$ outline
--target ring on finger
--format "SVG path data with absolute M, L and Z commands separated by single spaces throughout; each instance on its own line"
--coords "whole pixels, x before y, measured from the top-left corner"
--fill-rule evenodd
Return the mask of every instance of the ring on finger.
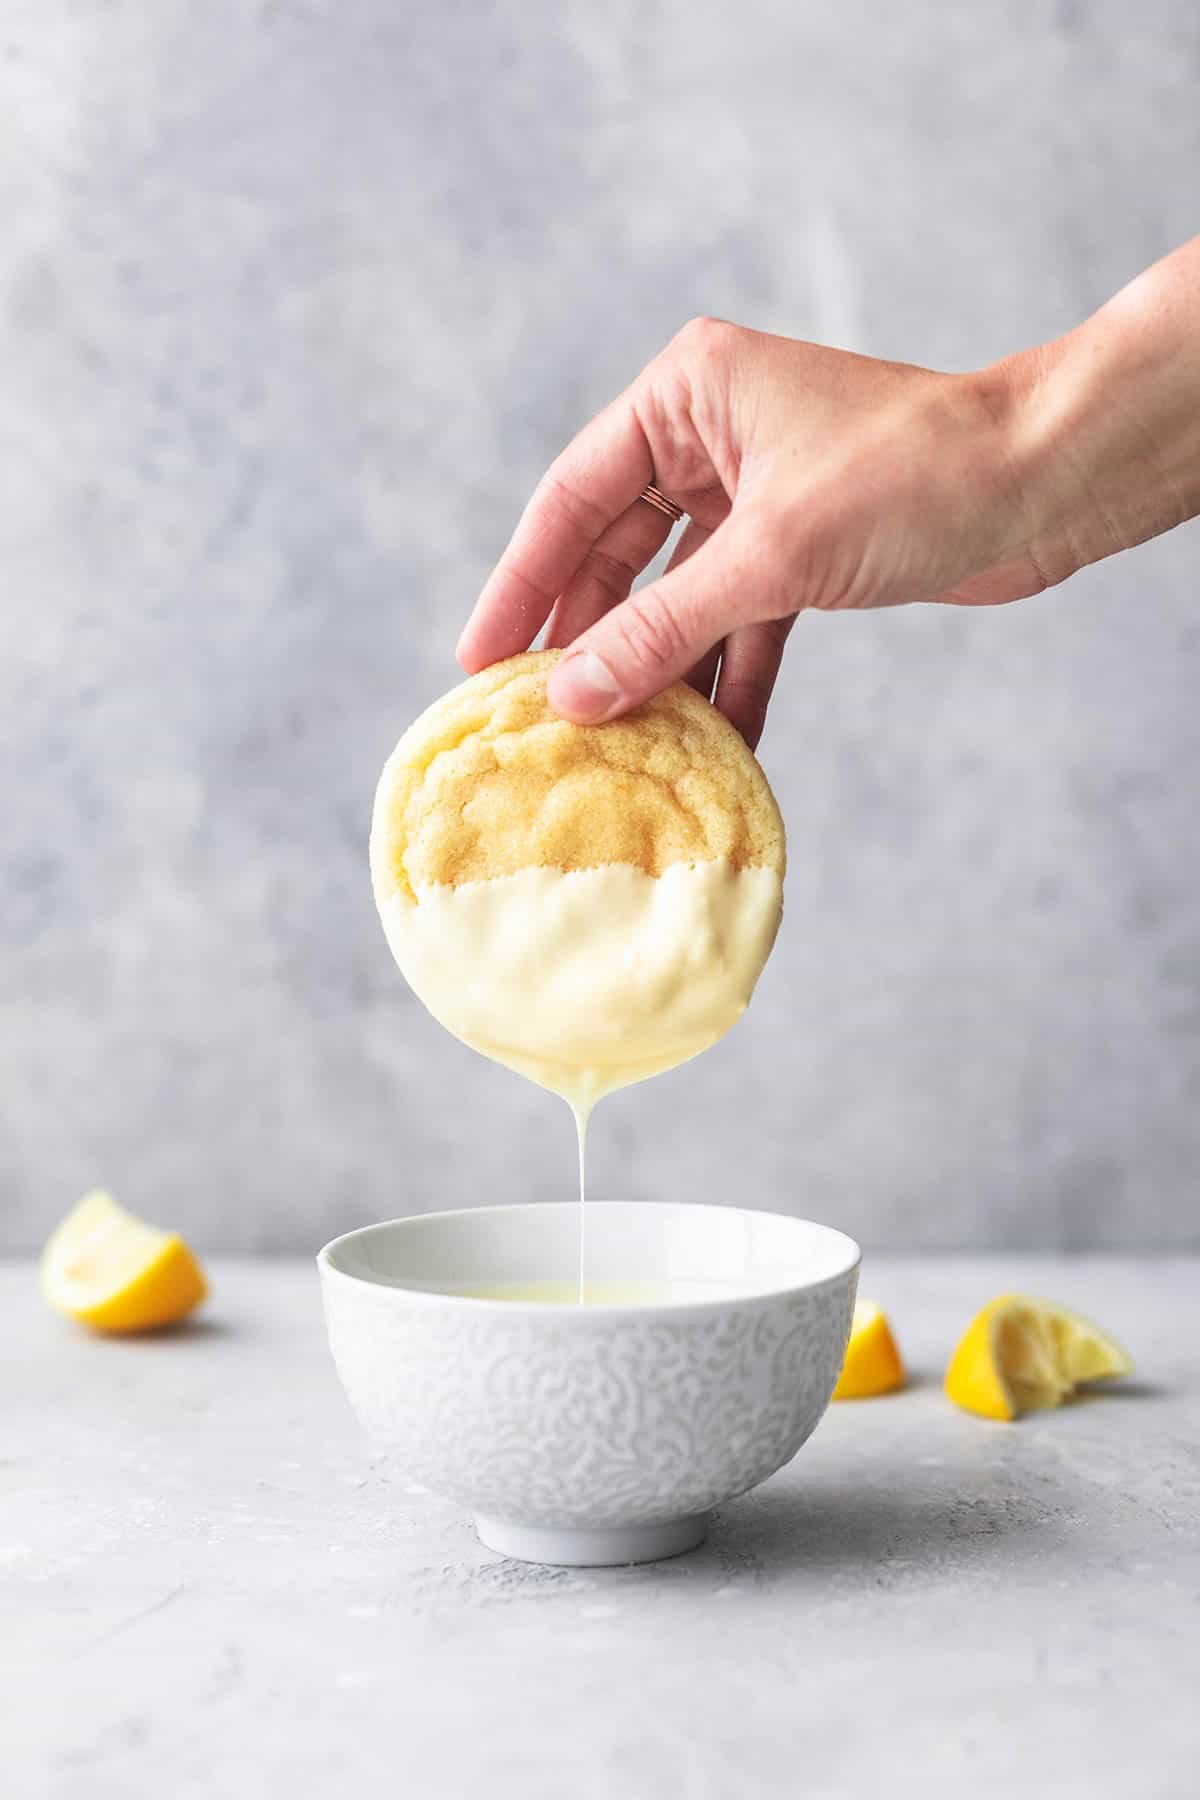
M 684 516 L 684 510 L 660 491 L 654 483 L 649 483 L 638 497 L 667 516 L 674 523 L 678 523 Z

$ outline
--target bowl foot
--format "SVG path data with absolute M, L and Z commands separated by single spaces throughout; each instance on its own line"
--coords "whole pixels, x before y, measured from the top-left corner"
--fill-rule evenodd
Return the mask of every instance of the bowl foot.
M 643 1563 L 679 1555 L 698 1547 L 707 1537 L 709 1515 L 705 1513 L 684 1517 L 659 1524 L 639 1524 L 603 1529 L 579 1528 L 529 1527 L 477 1515 L 475 1521 L 478 1537 L 485 1546 L 517 1560 L 563 1566 L 594 1567 Z

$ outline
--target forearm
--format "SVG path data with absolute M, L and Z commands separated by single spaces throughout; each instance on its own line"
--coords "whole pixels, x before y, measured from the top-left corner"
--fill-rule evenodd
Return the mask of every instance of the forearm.
M 1079 327 L 1058 340 L 999 365 L 984 378 L 1008 396 L 1013 459 L 1029 524 L 1029 549 L 1049 581 L 1059 581 L 1078 568 L 1154 536 L 1200 513 L 1200 241 L 1198 237 L 1143 273 Z

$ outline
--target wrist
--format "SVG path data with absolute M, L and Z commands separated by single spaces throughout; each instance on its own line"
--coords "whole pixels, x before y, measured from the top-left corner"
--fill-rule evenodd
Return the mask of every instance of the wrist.
M 1023 546 L 1052 585 L 1084 566 L 1140 542 L 1200 513 L 1200 339 L 1194 327 L 1194 308 L 1183 303 L 1177 255 L 1140 276 L 1077 329 L 1056 340 L 1003 360 L 973 377 L 996 423 L 1003 458 L 1012 473 L 1025 539 Z
M 1029 558 L 1049 586 L 1056 585 L 1087 564 L 1120 548 L 1095 500 L 1093 452 L 1096 439 L 1087 422 L 1093 402 L 1084 373 L 1065 338 L 1014 354 L 973 373 L 969 379 L 990 425 L 992 458 L 1006 497 L 1003 558 Z

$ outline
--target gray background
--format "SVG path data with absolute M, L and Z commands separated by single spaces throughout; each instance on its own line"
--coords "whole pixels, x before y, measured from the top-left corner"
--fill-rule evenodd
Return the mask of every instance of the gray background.
M 27 1248 L 94 1181 L 211 1247 L 308 1249 L 348 1225 L 413 1207 L 569 1193 L 574 1174 L 566 1109 L 456 1045 L 422 1014 L 391 965 L 370 901 L 364 843 L 375 776 L 401 727 L 455 676 L 451 649 L 466 609 L 547 458 L 688 316 L 703 311 L 884 355 L 965 368 L 1069 327 L 1151 259 L 1198 230 L 1200 24 L 1193 4 L 688 4 L 357 5 L 8 0 L 0 39 L 0 497 L 3 934 L 0 1091 L 3 1245 Z M 750 1017 L 700 1063 L 606 1104 L 593 1133 L 597 1195 L 699 1196 L 794 1208 L 843 1224 L 871 1245 L 1195 1246 L 1200 1135 L 1200 537 L 1194 525 L 1015 609 L 802 619 L 763 750 L 791 831 L 788 921 Z

